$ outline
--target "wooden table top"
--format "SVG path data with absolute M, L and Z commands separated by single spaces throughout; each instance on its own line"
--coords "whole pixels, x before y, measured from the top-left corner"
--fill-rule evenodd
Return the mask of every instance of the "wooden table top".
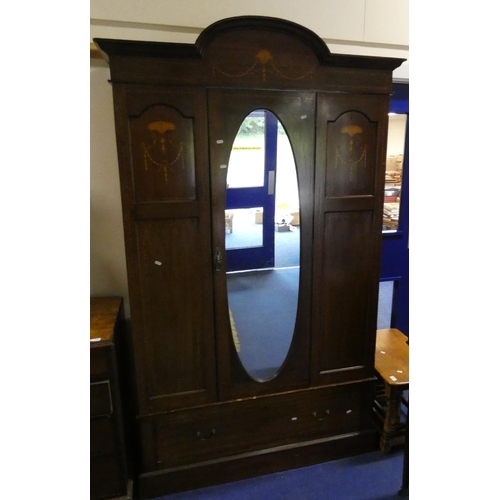
M 392 329 L 385 329 L 377 330 L 375 361 L 375 366 L 376 370 L 385 381 L 392 385 L 409 385 L 409 345 L 406 343 L 408 339 L 400 330 L 391 328 Z
M 95 342 L 99 342 L 98 339 L 103 342 L 111 340 L 117 319 L 119 310 L 122 303 L 122 297 L 99 297 L 97 298 L 90 298 L 90 339 Z

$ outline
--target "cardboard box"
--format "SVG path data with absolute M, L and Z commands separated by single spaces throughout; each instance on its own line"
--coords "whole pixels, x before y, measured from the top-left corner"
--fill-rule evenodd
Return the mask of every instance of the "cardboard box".
M 290 214 L 293 218 L 290 224 L 294 226 L 299 226 L 300 224 L 300 212 L 298 211 L 294 211 L 290 212 Z
M 225 228 L 226 232 L 232 233 L 233 229 L 233 221 L 234 213 L 231 211 L 227 211 L 226 209 L 225 214 Z

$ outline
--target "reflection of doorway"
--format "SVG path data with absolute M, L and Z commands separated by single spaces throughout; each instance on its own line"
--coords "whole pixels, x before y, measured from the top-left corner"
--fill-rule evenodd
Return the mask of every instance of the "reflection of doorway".
M 300 230 L 300 218 L 297 176 L 293 154 L 286 132 L 273 113 L 263 110 L 256 110 L 249 114 L 244 120 L 234 141 L 228 166 L 226 200 L 226 235 L 227 271 L 299 266 Z
M 261 220 L 261 209 L 252 209 L 241 209 L 231 211 L 231 221 L 226 224 L 226 250 L 229 251 L 236 248 L 257 246 L 262 244 L 262 225 L 254 220 Z M 277 231 L 275 224 L 274 247 L 274 268 L 297 267 L 300 265 L 300 226 L 293 221 L 286 231 Z

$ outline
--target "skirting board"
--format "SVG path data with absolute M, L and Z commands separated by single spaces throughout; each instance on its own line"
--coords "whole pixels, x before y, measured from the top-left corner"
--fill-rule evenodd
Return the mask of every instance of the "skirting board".
M 253 452 L 219 459 L 196 463 L 181 467 L 176 467 L 139 475 L 138 483 L 141 500 L 153 498 L 177 492 L 189 490 L 246 479 L 253 477 L 311 465 L 377 450 L 379 437 L 375 429 L 361 432 L 351 433 Z

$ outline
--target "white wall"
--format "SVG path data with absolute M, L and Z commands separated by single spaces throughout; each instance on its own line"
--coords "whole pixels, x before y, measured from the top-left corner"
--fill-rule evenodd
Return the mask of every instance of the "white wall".
M 305 26 L 320 35 L 333 53 L 404 58 L 409 60 L 408 11 L 408 0 L 182 0 L 90 0 L 90 42 L 95 37 L 190 43 L 194 42 L 201 31 L 214 22 L 224 18 L 242 15 L 258 15 L 282 18 Z M 116 294 L 125 297 L 126 314 L 128 315 L 128 296 L 117 160 L 114 130 L 112 94 L 107 65 L 100 59 L 90 59 L 90 96 L 91 100 L 90 127 L 90 222 L 91 296 Z M 409 81 L 409 61 L 393 73 L 396 81 Z
M 409 0 L 217 0 L 148 0 L 90 0 L 90 40 L 95 37 L 193 43 L 201 31 L 214 22 L 224 18 L 243 15 L 258 15 L 282 18 L 305 26 L 324 39 L 331 51 L 335 53 L 395 57 L 408 59 L 409 31 Z M 408 79 L 408 63 L 395 72 L 398 79 Z
M 90 108 L 90 268 L 90 295 L 111 295 L 128 296 L 125 259 L 118 165 L 115 141 L 115 132 L 113 118 L 113 105 L 111 93 L 111 85 L 108 81 L 109 71 L 107 64 L 102 60 L 92 60 L 90 68 L 90 87 L 91 91 Z

